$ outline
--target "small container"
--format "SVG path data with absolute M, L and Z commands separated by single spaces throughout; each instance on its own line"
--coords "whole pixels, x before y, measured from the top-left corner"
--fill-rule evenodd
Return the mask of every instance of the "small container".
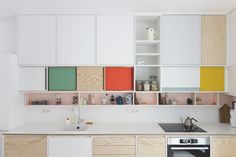
M 143 85 L 144 91 L 150 91 L 150 87 L 151 87 L 150 81 L 144 81 Z
M 142 81 L 136 81 L 136 91 L 143 91 L 143 88 Z
M 151 91 L 157 91 L 158 89 L 158 82 L 156 81 L 152 81 L 151 84 Z

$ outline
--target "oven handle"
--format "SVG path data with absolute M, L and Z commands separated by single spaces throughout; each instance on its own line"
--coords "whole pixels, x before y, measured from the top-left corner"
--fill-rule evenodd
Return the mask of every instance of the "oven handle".
M 210 148 L 206 147 L 171 147 L 171 150 L 207 150 Z

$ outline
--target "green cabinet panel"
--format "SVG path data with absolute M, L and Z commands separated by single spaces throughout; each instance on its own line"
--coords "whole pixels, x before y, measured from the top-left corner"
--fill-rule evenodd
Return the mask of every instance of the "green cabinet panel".
M 49 67 L 48 72 L 48 90 L 51 91 L 75 91 L 77 86 L 77 84 L 76 79 L 77 81 L 76 74 L 76 68 L 74 67 Z

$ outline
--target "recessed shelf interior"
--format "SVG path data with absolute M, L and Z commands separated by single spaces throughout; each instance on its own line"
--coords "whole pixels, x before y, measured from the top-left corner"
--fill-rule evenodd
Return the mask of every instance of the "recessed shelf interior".
M 196 105 L 218 105 L 218 93 L 197 93 L 196 96 Z
M 159 96 L 159 105 L 195 105 L 194 99 L 195 97 L 195 93 L 160 93 Z
M 126 92 L 128 93 L 123 92 L 121 93 L 81 93 L 80 96 L 80 105 L 133 105 L 133 93 Z M 112 97 L 113 95 L 114 99 L 112 101 Z M 113 101 L 114 100 L 116 101 Z
M 139 55 L 140 56 L 136 56 L 136 65 L 160 65 L 160 56 L 154 56 L 156 55 L 153 56 L 149 55 L 151 56 L 147 56 Z
M 158 104 L 158 100 L 157 93 L 135 93 L 135 98 L 134 102 L 135 100 L 135 105 L 156 105 Z
M 156 35 L 155 40 L 159 40 L 160 38 L 160 17 L 158 16 L 136 16 L 136 39 L 139 40 L 145 40 L 149 39 L 147 37 L 147 28 L 154 28 L 154 30 L 156 33 Z
M 78 93 L 27 93 L 26 95 L 25 93 L 25 98 L 27 106 L 28 105 L 74 105 L 78 104 Z

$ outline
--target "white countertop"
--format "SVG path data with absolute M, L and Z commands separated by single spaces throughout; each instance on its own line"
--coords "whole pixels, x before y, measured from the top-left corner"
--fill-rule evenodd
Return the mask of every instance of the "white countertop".
M 228 124 L 212 123 L 197 123 L 197 125 L 206 131 L 208 132 L 204 133 L 168 133 L 164 132 L 160 126 L 159 127 L 158 122 L 140 122 L 142 123 L 136 122 L 129 123 L 127 122 L 122 123 L 120 122 L 97 122 L 92 125 L 88 125 L 88 128 L 84 131 L 64 131 L 64 128 L 67 126 L 63 123 L 27 123 L 19 127 L 4 133 L 5 134 L 46 134 L 50 135 L 59 134 L 66 135 L 70 134 L 81 135 L 119 135 L 123 134 L 130 135 L 180 135 L 236 135 L 236 128 L 230 127 L 230 125 Z

